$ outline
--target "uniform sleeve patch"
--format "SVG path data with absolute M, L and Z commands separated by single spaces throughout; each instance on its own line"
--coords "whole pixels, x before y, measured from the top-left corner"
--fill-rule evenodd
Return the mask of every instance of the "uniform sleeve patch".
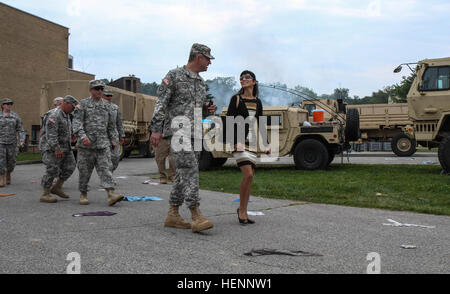
M 81 104 L 77 104 L 76 108 L 81 110 Z
M 169 79 L 168 78 L 164 78 L 166 79 L 163 79 L 163 83 L 167 85 L 168 87 L 169 83 Z

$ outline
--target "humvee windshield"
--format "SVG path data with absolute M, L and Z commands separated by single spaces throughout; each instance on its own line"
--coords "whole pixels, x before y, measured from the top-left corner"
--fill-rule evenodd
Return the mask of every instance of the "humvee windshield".
M 312 114 L 313 116 L 312 111 L 316 109 L 316 105 L 314 104 L 307 104 L 306 106 L 306 110 L 307 110 L 309 115 L 312 116 Z
M 445 90 L 450 90 L 450 66 L 442 66 L 440 67 L 430 67 L 426 69 L 423 75 L 423 85 L 418 89 L 422 91 Z

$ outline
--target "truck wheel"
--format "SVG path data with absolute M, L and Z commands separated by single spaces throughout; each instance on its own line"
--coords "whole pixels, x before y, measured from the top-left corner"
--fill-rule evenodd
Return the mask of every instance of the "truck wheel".
M 125 150 L 122 144 L 119 144 L 119 161 L 121 161 L 125 156 Z
M 226 162 L 228 158 L 213 158 L 213 166 L 215 167 L 219 167 L 223 166 L 225 162 Z
M 346 142 L 357 141 L 361 136 L 360 126 L 359 113 L 357 109 L 349 108 L 351 109 L 347 109 L 346 119 L 345 132 L 345 140 Z
M 199 170 L 203 171 L 210 170 L 214 165 L 214 159 L 211 152 L 209 152 L 204 150 L 202 151 L 201 152 L 199 162 Z
M 328 150 L 328 161 L 327 166 L 329 166 L 332 162 L 334 159 L 336 154 L 331 150 Z
M 448 136 L 442 140 L 439 145 L 438 151 L 438 155 L 439 161 L 443 169 L 446 173 L 450 173 L 450 136 Z
M 150 142 L 150 140 L 148 140 L 145 146 L 144 157 L 147 158 L 153 158 L 155 155 L 155 151 L 153 146 Z
M 406 134 L 402 133 L 399 133 L 393 137 L 391 145 L 392 151 L 398 156 L 402 157 L 409 156 L 413 155 L 416 151 L 416 141 L 413 139 L 409 138 Z
M 294 161 L 297 169 L 315 170 L 318 169 L 325 169 L 328 163 L 329 156 L 327 148 L 325 147 L 323 143 L 315 139 L 306 139 L 300 142 L 295 148 L 294 153 Z

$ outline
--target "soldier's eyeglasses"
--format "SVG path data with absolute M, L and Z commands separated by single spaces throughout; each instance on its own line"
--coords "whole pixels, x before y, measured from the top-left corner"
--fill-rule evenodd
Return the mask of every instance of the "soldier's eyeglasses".
M 250 75 L 243 75 L 245 76 L 241 76 L 240 79 L 241 80 L 248 79 L 246 80 L 251 79 L 252 79 L 254 78 Z
M 94 87 L 93 89 L 97 91 L 101 91 L 99 90 L 103 91 L 105 89 L 102 87 Z

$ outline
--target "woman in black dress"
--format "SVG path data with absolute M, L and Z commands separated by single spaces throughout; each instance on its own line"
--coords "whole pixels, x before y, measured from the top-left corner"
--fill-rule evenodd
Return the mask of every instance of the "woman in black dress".
M 241 224 L 253 224 L 255 221 L 248 218 L 247 210 L 254 171 L 256 165 L 257 153 L 256 146 L 258 141 L 255 129 L 260 129 L 261 133 L 265 132 L 265 126 L 259 124 L 259 117 L 263 115 L 263 109 L 261 101 L 258 97 L 258 83 L 255 74 L 250 71 L 246 70 L 241 73 L 240 77 L 241 89 L 237 94 L 231 97 L 230 103 L 227 111 L 227 115 L 235 118 L 240 116 L 251 124 L 246 124 L 237 120 L 234 126 L 234 139 L 231 143 L 234 148 L 233 157 L 236 161 L 238 166 L 241 170 L 243 175 L 240 187 L 240 207 L 237 209 L 238 219 Z M 238 130 L 245 129 L 245 138 L 238 138 Z M 270 154 L 270 149 L 268 143 L 265 140 L 265 153 Z M 257 128 L 250 128 L 250 125 L 256 124 Z M 252 142 L 251 136 L 254 136 Z

